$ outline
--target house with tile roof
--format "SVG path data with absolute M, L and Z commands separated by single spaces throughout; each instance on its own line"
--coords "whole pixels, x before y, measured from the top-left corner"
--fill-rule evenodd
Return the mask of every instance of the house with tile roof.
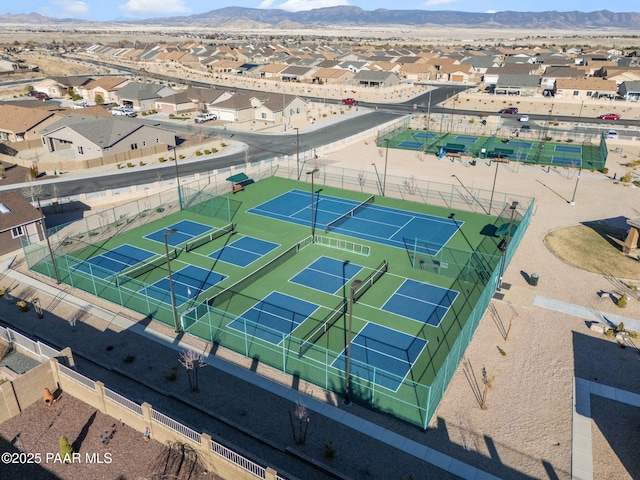
M 354 77 L 353 82 L 357 85 L 369 87 L 386 87 L 398 85 L 401 81 L 397 74 L 390 72 L 379 71 L 360 70 Z
M 581 100 L 590 99 L 608 98 L 613 99 L 617 94 L 618 88 L 615 81 L 594 77 L 589 77 L 585 78 L 558 78 L 555 83 L 555 96 L 560 97 L 577 99 Z
M 226 122 L 243 122 L 252 121 L 273 124 L 284 123 L 288 124 L 298 116 L 303 116 L 307 114 L 309 109 L 307 102 L 303 99 L 295 95 L 283 94 L 272 92 L 237 92 L 230 97 L 216 102 L 208 106 L 208 112 L 216 114 L 219 120 Z
M 626 81 L 621 83 L 618 88 L 618 94 L 626 100 L 634 101 L 635 102 L 640 101 L 640 80 L 633 81 Z
M 66 97 L 70 90 L 77 90 L 93 79 L 88 76 L 70 76 L 68 77 L 50 77 L 37 82 L 33 86 L 35 91 L 46 93 L 51 98 L 56 98 L 60 99 Z
M 209 106 L 217 102 L 225 100 L 229 98 L 234 94 L 229 91 L 210 88 L 198 88 L 190 87 L 190 88 L 169 96 L 156 100 L 154 108 L 161 113 L 166 114 L 179 114 L 198 111 L 199 112 L 209 112 Z
M 117 100 L 116 92 L 130 82 L 131 78 L 116 76 L 104 76 L 95 78 L 77 89 L 77 93 L 81 95 L 85 101 L 95 102 L 95 100 L 97 95 L 101 96 L 104 104 L 113 103 L 117 103 L 118 99 Z
M 311 78 L 313 83 L 322 84 L 332 84 L 343 85 L 350 84 L 355 75 L 354 73 L 348 70 L 336 68 L 320 68 L 313 73 Z
M 177 93 L 177 91 L 167 86 L 163 85 L 152 84 L 137 82 L 129 82 L 115 92 L 118 104 L 131 107 L 135 110 L 151 110 L 158 99 Z
M 12 252 L 21 248 L 21 239 L 26 239 L 33 242 L 37 242 L 44 239 L 44 234 L 41 221 L 43 217 L 40 212 L 27 201 L 17 190 L 0 193 L 0 256 Z
M 24 107 L 15 105 L 6 104 L 0 106 L 0 141 L 7 142 L 38 141 L 40 137 L 38 130 L 53 123 L 62 117 L 59 113 L 45 109 Z

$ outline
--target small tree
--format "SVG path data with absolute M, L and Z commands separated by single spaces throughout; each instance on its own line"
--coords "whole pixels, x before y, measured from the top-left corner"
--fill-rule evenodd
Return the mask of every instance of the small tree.
M 185 350 L 180 353 L 179 361 L 187 371 L 187 376 L 190 390 L 194 392 L 199 390 L 198 379 L 198 370 L 206 365 L 201 354 L 191 350 Z
M 72 463 L 72 456 L 74 452 L 71 443 L 70 445 L 66 436 L 61 436 L 59 440 L 60 454 L 64 463 Z
M 104 99 L 102 95 L 98 94 L 96 94 L 94 99 L 97 106 L 98 105 L 103 105 L 104 103 Z
M 627 298 L 626 294 L 624 294 L 617 300 L 616 305 L 620 308 L 626 308 L 627 304 Z M 624 329 L 624 324 L 623 327 Z
M 289 411 L 290 420 L 294 441 L 299 445 L 305 444 L 308 427 L 310 421 L 309 414 L 307 409 L 299 399 L 293 412 Z

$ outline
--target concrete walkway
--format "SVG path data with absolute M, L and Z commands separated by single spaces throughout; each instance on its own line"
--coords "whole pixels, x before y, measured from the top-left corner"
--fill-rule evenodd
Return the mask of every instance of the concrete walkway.
M 466 480 L 497 480 L 500 478 L 458 460 L 343 410 L 309 396 L 305 396 L 304 404 L 308 409 L 375 439 Z M 0 274 L 57 299 L 113 325 L 151 340 L 163 346 L 179 352 L 194 347 L 182 341 L 177 342 L 171 337 L 141 325 L 113 312 L 90 303 L 73 295 L 63 292 L 52 286 L 10 268 L 14 259 L 13 255 L 0 258 Z M 295 403 L 300 401 L 301 392 L 278 383 L 242 367 L 215 356 L 206 355 L 205 361 L 209 365 L 290 401 Z

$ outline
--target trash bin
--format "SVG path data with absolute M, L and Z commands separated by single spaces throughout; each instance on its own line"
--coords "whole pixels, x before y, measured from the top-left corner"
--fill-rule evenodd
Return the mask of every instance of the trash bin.
M 536 286 L 538 285 L 539 277 L 537 273 L 533 273 L 530 277 L 529 282 L 531 286 Z

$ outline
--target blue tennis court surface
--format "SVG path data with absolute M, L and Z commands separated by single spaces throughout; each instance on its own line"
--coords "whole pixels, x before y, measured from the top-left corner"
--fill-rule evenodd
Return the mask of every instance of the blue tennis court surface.
M 154 256 L 154 253 L 131 245 L 126 244 L 118 247 L 112 250 L 107 251 L 79 263 L 74 266 L 75 269 L 102 278 L 106 278 L 115 273 L 118 273 L 133 265 L 146 260 Z
M 196 297 L 202 292 L 215 285 L 226 278 L 227 276 L 192 265 L 188 265 L 172 274 L 173 287 L 176 298 L 176 306 L 180 306 L 188 300 Z M 168 304 L 171 304 L 169 279 L 168 276 L 159 280 L 153 284 L 141 290 L 143 294 L 161 301 Z
M 445 245 L 463 224 L 463 222 L 456 223 L 452 219 L 411 212 L 390 207 L 378 206 L 374 203 L 368 205 L 352 217 L 348 217 L 340 225 L 329 229 L 334 233 L 338 233 L 404 249 L 407 242 L 412 243 L 415 238 L 420 238 L 430 245 L 435 245 L 432 255 L 436 255 L 441 246 Z M 299 190 L 292 190 L 249 210 L 247 212 L 307 226 L 311 225 L 310 193 Z M 356 207 L 361 202 L 331 196 L 315 194 L 315 219 L 317 228 L 322 228 Z
M 362 268 L 361 266 L 324 256 L 322 256 L 293 277 L 289 281 L 331 294 L 335 294 L 344 288 L 345 284 L 349 282 Z
M 511 148 L 512 148 L 519 149 L 517 148 L 526 149 L 531 149 L 533 145 L 531 142 L 527 142 L 516 140 L 510 140 L 509 144 L 507 145 Z
M 467 143 L 467 142 L 471 143 L 475 143 L 478 139 L 479 141 L 479 137 L 469 136 L 457 136 L 456 135 L 455 140 L 460 141 Z
M 231 264 L 239 266 L 244 268 L 279 246 L 279 244 L 274 243 L 248 236 L 245 236 L 208 255 L 209 257 Z
M 145 236 L 144 238 L 164 244 L 164 236 L 167 231 L 173 229 L 178 230 L 174 233 L 167 236 L 167 243 L 172 246 L 175 246 L 183 243 L 206 232 L 214 230 L 214 227 L 189 220 L 182 220 L 182 221 L 151 233 Z
M 565 153 L 572 153 L 581 154 L 582 152 L 582 147 L 580 146 L 558 145 L 555 146 L 555 150 L 556 152 Z
M 575 157 L 554 156 L 552 158 L 552 164 L 573 167 L 580 167 L 582 163 L 581 158 Z
M 425 348 L 427 341 L 389 328 L 372 323 L 368 323 L 353 339 L 351 345 L 351 374 L 369 381 L 393 391 L 397 390 L 417 359 Z M 346 348 L 341 354 L 331 365 L 341 371 L 345 371 L 346 355 Z
M 413 137 L 421 139 L 432 139 L 437 137 L 437 134 L 432 133 L 428 132 L 417 132 L 413 134 Z
M 436 327 L 438 326 L 457 297 L 458 292 L 426 283 L 416 281 L 407 278 L 403 283 L 381 308 L 386 311 L 411 319 Z
M 417 142 L 409 141 L 406 140 L 401 142 L 398 145 L 398 147 L 410 149 L 418 149 L 423 148 L 425 144 L 421 142 Z
M 245 333 L 277 345 L 292 332 L 317 309 L 318 305 L 278 292 L 272 292 L 262 300 L 258 302 L 240 316 L 229 323 L 228 327 Z

